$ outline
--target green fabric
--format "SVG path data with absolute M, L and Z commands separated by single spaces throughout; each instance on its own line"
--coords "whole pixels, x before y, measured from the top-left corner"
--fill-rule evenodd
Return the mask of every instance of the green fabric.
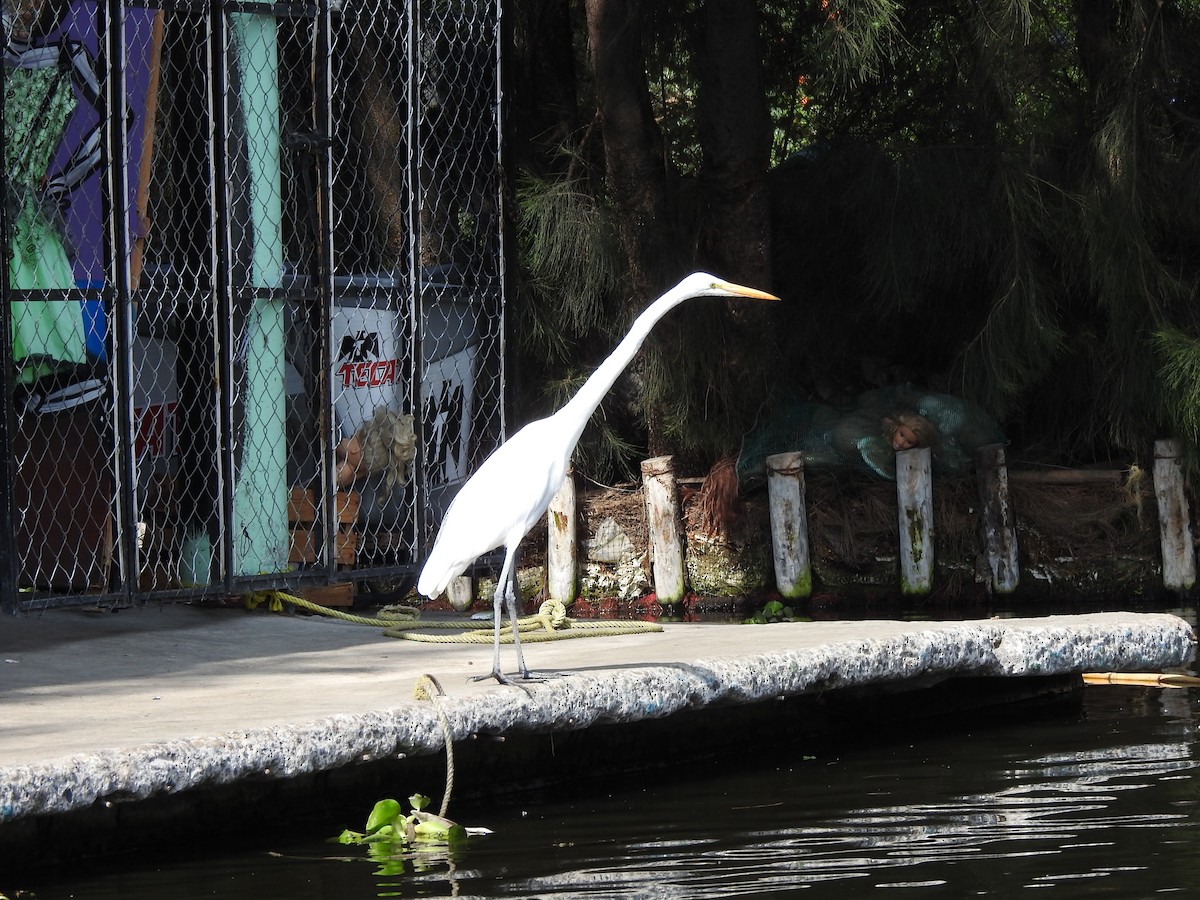
M 959 474 L 969 471 L 975 450 L 985 445 L 1007 441 L 997 423 L 980 407 L 960 397 L 917 389 L 910 385 L 897 385 L 864 392 L 851 403 L 836 406 L 799 400 L 780 404 L 745 437 L 737 463 L 738 480 L 745 488 L 765 479 L 765 457 L 778 453 L 800 451 L 808 468 L 854 468 L 888 480 L 895 478 L 895 454 L 883 419 L 902 413 L 915 413 L 928 419 L 939 431 L 932 449 L 934 471 L 940 474 Z
M 67 122 L 76 105 L 70 79 L 57 67 L 30 69 L 10 69 L 6 74 L 5 99 L 6 171 L 10 180 L 9 188 L 15 214 L 11 217 L 13 241 L 9 263 L 10 286 L 14 289 L 67 289 L 75 287 L 73 268 L 65 246 L 61 221 L 57 209 L 46 210 L 41 191 L 53 152 L 61 140 Z M 77 302 L 26 300 L 12 303 L 13 358 L 19 362 L 31 354 L 76 364 L 85 361 L 85 338 L 80 308 Z M 22 373 L 23 381 L 39 374 L 25 369 Z

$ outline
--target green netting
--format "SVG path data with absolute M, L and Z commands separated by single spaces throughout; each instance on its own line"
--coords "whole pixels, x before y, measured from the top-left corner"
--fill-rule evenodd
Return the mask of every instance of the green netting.
M 765 479 L 765 459 L 775 453 L 801 451 L 807 468 L 843 467 L 861 470 L 886 479 L 895 478 L 895 452 L 890 438 L 897 422 L 909 424 L 932 450 L 934 472 L 940 474 L 960 474 L 969 470 L 974 451 L 983 446 L 1007 441 L 996 422 L 980 406 L 956 396 L 921 390 L 907 384 L 876 389 L 860 394 L 853 403 L 837 406 L 800 400 L 780 404 L 745 437 L 737 463 L 738 482 L 745 488 Z

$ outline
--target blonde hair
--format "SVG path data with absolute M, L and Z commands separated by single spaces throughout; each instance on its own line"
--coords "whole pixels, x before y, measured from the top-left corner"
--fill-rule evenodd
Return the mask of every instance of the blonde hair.
M 917 440 L 917 446 L 936 448 L 940 437 L 940 433 L 937 427 L 931 420 L 917 413 L 901 412 L 887 416 L 883 419 L 884 435 L 890 440 L 898 426 L 906 426 L 912 431 Z
M 380 406 L 356 433 L 362 452 L 362 470 L 369 474 L 379 472 L 384 474 L 381 496 L 390 496 L 397 487 L 407 482 L 411 476 L 410 465 L 416 456 L 416 441 L 412 416 L 398 414 L 386 406 Z

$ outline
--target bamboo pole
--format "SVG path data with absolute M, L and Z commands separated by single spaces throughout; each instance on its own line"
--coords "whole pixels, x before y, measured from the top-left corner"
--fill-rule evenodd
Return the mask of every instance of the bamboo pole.
M 551 501 L 548 508 L 547 587 L 550 598 L 568 605 L 573 604 L 579 594 L 579 571 L 577 553 L 577 497 L 573 471 L 569 468 L 564 482 Z
M 766 463 L 773 558 L 777 587 L 782 597 L 789 599 L 801 599 L 810 596 L 812 588 L 811 566 L 805 500 L 803 456 L 798 451 L 767 456 Z
M 646 506 L 655 592 L 660 606 L 671 606 L 683 601 L 686 587 L 678 496 L 673 467 L 673 456 L 663 456 L 643 461 L 641 467 Z
M 906 595 L 926 594 L 931 590 L 934 560 L 932 496 L 931 452 L 929 447 L 917 447 L 896 453 L 896 477 L 900 540 L 900 564 L 901 592 Z
M 1183 451 L 1181 442 L 1173 439 L 1155 441 L 1153 475 L 1160 530 L 1163 582 L 1165 588 L 1174 591 L 1189 591 L 1196 583 L 1196 564 L 1189 505 L 1185 490 L 1181 458 Z
M 984 547 L 990 578 L 990 590 L 998 594 L 1010 594 L 1018 587 L 1019 569 L 1015 518 L 1009 487 L 1004 448 L 1002 444 L 991 444 L 980 448 L 976 453 L 977 482 L 981 504 L 981 521 Z
M 1200 677 L 1178 674 L 1140 673 L 1124 673 L 1108 672 L 1106 673 L 1084 673 L 1082 677 L 1085 684 L 1102 684 L 1169 687 L 1175 688 L 1200 686 Z

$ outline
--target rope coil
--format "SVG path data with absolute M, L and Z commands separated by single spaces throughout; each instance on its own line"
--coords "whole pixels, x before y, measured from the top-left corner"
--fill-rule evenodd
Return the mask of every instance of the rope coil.
M 420 610 L 406 606 L 389 606 L 381 609 L 378 617 L 373 618 L 346 613 L 320 605 L 280 590 L 268 590 L 245 594 L 244 603 L 249 610 L 265 603 L 272 612 L 282 612 L 284 603 L 322 615 L 357 624 L 383 628 L 384 636 L 429 643 L 491 643 L 495 640 L 494 625 L 490 621 L 482 627 L 479 620 L 420 620 Z M 522 643 L 603 636 L 663 632 L 662 625 L 653 622 L 635 621 L 581 620 L 567 617 L 565 604 L 552 598 L 542 603 L 537 613 L 517 620 Z M 506 623 L 501 628 L 500 643 L 513 643 L 512 624 Z M 458 633 L 427 633 L 432 630 Z

